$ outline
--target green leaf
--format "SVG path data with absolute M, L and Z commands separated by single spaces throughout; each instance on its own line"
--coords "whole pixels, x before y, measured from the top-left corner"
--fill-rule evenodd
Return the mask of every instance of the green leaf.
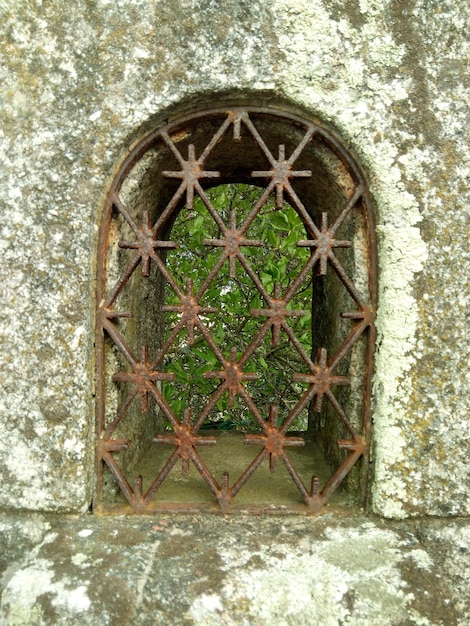
M 289 229 L 289 221 L 287 217 L 283 211 L 277 211 L 272 213 L 270 217 L 269 224 L 271 226 L 278 230 L 285 230 Z
M 266 235 L 266 237 L 269 243 L 273 246 L 277 246 L 279 242 L 275 232 L 272 230 L 267 230 Z

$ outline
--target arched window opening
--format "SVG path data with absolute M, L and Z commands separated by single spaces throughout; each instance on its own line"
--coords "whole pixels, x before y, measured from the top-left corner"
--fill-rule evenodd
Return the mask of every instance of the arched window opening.
M 376 301 L 376 256 L 372 210 L 363 175 L 345 148 L 325 129 L 300 117 L 275 110 L 244 107 L 201 112 L 167 124 L 142 140 L 123 163 L 108 194 L 100 235 L 97 326 L 97 508 L 146 512 L 168 510 L 319 511 L 328 501 L 344 504 L 365 499 L 370 436 L 370 401 Z

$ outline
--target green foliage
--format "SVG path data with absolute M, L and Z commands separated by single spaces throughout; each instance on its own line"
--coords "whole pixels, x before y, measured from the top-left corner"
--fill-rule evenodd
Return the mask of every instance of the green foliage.
M 275 283 L 279 283 L 282 296 L 308 259 L 309 249 L 297 247 L 296 241 L 306 238 L 304 226 L 294 209 L 286 204 L 277 211 L 273 200 L 269 198 L 244 235 L 247 239 L 263 241 L 262 247 L 242 246 L 241 250 L 254 272 L 260 279 L 269 296 L 273 298 Z M 200 316 L 225 358 L 229 358 L 231 348 L 235 346 L 238 360 L 268 317 L 250 315 L 250 309 L 267 309 L 266 302 L 237 258 L 235 278 L 230 278 L 228 258 L 199 298 L 200 306 L 217 308 L 218 313 L 204 313 Z M 166 370 L 175 374 L 176 382 L 163 384 L 163 395 L 180 418 L 186 407 L 191 407 L 195 419 L 220 383 L 222 379 L 204 377 L 204 372 L 216 372 L 222 369 L 222 364 L 199 330 L 195 328 L 195 341 L 191 346 L 187 344 L 186 330 L 182 330 L 169 350 L 165 362 Z M 197 295 L 208 275 L 220 260 L 224 247 L 203 245 L 206 239 L 224 239 L 219 226 L 201 199 L 196 197 L 193 211 L 182 210 L 175 222 L 170 237 L 179 244 L 178 250 L 168 254 L 167 266 L 182 291 L 186 292 L 187 278 L 193 280 L 193 293 Z M 304 370 L 302 359 L 282 329 L 279 344 L 273 346 L 269 330 L 254 354 L 243 367 L 244 371 L 258 373 L 258 379 L 244 383 L 258 408 L 265 417 L 271 404 L 279 404 L 280 421 L 295 404 L 302 389 L 292 381 L 292 372 Z M 253 186 L 236 184 L 218 186 L 206 192 L 226 227 L 230 227 L 231 211 L 235 212 L 237 229 L 243 224 L 263 191 Z M 256 422 L 242 399 L 237 395 L 232 408 L 228 403 L 228 394 L 224 393 L 208 419 L 219 423 L 219 427 L 256 430 Z M 308 354 L 311 348 L 311 284 L 307 278 L 287 308 L 304 311 L 304 317 L 288 317 L 289 325 Z M 180 313 L 166 312 L 165 323 L 167 336 L 180 318 Z M 180 305 L 179 298 L 168 285 L 166 305 Z M 307 425 L 304 418 L 294 426 L 300 430 Z

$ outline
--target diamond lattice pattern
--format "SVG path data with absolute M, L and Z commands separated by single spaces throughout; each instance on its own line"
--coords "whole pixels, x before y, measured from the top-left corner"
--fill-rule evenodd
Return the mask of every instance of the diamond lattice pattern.
M 339 258 L 338 251 L 354 245 L 347 237 L 349 220 L 364 209 L 365 186 L 357 177 L 345 202 L 334 218 L 323 210 L 316 220 L 295 191 L 295 181 L 310 182 L 313 170 L 297 168 L 296 163 L 313 139 L 323 131 L 313 124 L 305 124 L 302 138 L 288 155 L 285 145 L 279 141 L 276 152 L 269 148 L 256 124 L 256 116 L 244 108 L 227 112 L 200 153 L 191 142 L 180 149 L 169 128 L 162 129 L 155 137 L 171 154 L 177 167 L 162 172 L 163 178 L 176 186 L 164 210 L 152 221 L 148 211 L 130 212 L 117 185 L 110 197 L 110 221 L 125 224 L 129 236 L 117 244 L 126 260 L 119 277 L 111 285 L 109 277 L 103 282 L 98 315 L 103 363 L 108 349 L 118 351 L 123 367 L 106 378 L 103 365 L 99 376 L 105 379 L 98 419 L 98 456 L 101 464 L 107 466 L 134 511 L 153 510 L 160 488 L 171 472 L 180 471 L 186 476 L 194 465 L 215 500 L 223 511 L 228 511 L 235 497 L 266 460 L 273 475 L 279 463 L 283 464 L 309 511 L 318 511 L 368 448 L 368 421 L 353 425 L 340 400 L 352 385 L 349 377 L 337 371 L 360 338 L 372 336 L 373 314 L 370 292 L 364 297 Z M 312 277 L 321 279 L 331 272 L 348 295 L 352 308 L 340 315 L 349 328 L 332 355 L 323 344 L 312 354 L 296 335 L 294 322 L 309 312 L 294 308 L 295 298 Z M 269 203 L 275 213 L 287 205 L 294 209 L 307 237 L 294 242 L 299 250 L 307 249 L 301 264 L 283 287 L 280 281 L 268 285 L 253 262 L 254 254 L 261 253 L 267 242 L 252 237 L 253 227 Z M 292 426 L 303 412 L 321 412 L 325 401 L 347 436 L 334 444 L 344 451 L 343 460 L 323 486 L 314 472 L 308 485 L 302 479 L 288 451 L 305 445 L 304 437 L 291 433 Z M 161 309 L 171 324 L 167 325 L 165 337 L 152 359 L 145 343 L 133 351 L 122 321 L 132 318 L 134 312 L 120 310 L 119 299 L 130 287 L 136 272 L 146 281 L 153 271 L 159 273 L 169 296 Z M 208 164 L 214 151 L 221 141 L 252 142 L 266 162 L 266 168 L 249 172 L 258 190 L 255 201 L 244 213 L 233 207 L 215 207 L 208 189 L 226 178 L 222 168 L 213 170 Z M 229 408 L 237 401 L 250 413 L 254 427 L 244 435 L 244 443 L 260 449 L 232 484 L 227 473 L 219 474 L 204 462 L 200 449 L 218 444 L 215 436 L 205 429 L 224 397 Z M 162 446 L 173 450 L 145 491 L 139 476 L 130 484 L 119 462 L 120 454 L 134 443 L 115 435 L 135 404 L 143 415 L 154 402 L 167 427 L 153 436 L 152 449 L 157 455 Z M 235 281 L 240 273 L 247 277 L 261 305 L 244 312 L 260 321 L 246 345 L 225 349 L 214 330 L 222 312 L 215 302 L 207 302 L 207 292 L 224 271 L 226 281 Z M 266 339 L 274 348 L 284 341 L 297 356 L 301 369 L 291 375 L 292 383 L 299 391 L 295 404 L 281 414 L 277 402 L 262 407 L 250 391 L 251 382 L 260 380 L 261 373 L 248 366 Z M 190 405 L 176 410 L 163 389 L 175 383 L 175 373 L 166 365 L 168 353 L 187 344 L 189 348 L 199 339 L 205 342 L 217 366 L 205 368 L 204 379 L 213 383 L 213 390 L 196 412 Z M 193 213 L 196 199 L 219 235 L 202 239 L 214 260 L 210 267 L 199 266 L 197 287 L 190 278 L 183 279 L 173 271 L 172 255 L 179 255 L 178 242 L 167 239 L 168 225 L 180 211 Z M 105 407 L 108 386 L 121 388 L 118 405 L 111 418 Z M 367 395 L 367 371 L 360 392 Z

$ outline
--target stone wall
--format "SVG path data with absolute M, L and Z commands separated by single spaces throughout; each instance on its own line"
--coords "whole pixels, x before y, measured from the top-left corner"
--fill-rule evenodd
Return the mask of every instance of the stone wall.
M 470 13 L 466 0 L 359 0 L 356 4 L 329 0 L 145 0 L 0 1 L 2 124 L 0 132 L 1 276 L 0 507 L 42 510 L 87 510 L 93 491 L 94 380 L 93 320 L 97 235 L 104 195 L 122 157 L 137 138 L 169 116 L 198 105 L 224 101 L 281 105 L 318 119 L 336 131 L 366 171 L 377 210 L 380 269 L 377 354 L 374 387 L 374 456 L 372 506 L 381 515 L 400 518 L 410 515 L 464 515 L 470 513 L 468 318 L 468 178 L 469 174 L 467 61 Z

